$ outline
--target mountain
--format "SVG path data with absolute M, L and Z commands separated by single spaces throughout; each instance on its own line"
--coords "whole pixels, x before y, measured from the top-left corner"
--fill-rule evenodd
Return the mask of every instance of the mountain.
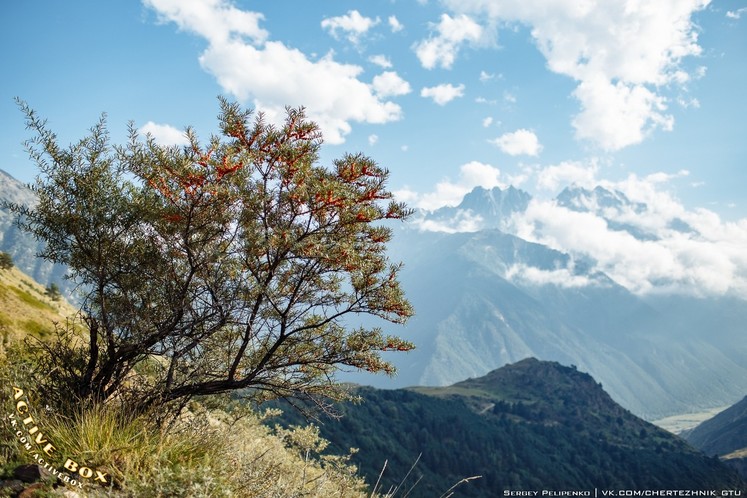
M 484 376 L 459 382 L 447 387 L 422 387 L 393 390 L 358 387 L 355 392 L 363 399 L 360 403 L 340 405 L 340 420 L 322 419 L 321 435 L 330 441 L 333 453 L 353 447 L 361 450 L 352 457 L 369 483 L 374 483 L 381 477 L 382 490 L 399 485 L 404 492 L 417 482 L 409 496 L 438 496 L 463 478 L 482 476 L 457 487 L 457 496 L 474 497 L 503 496 L 503 490 L 538 490 L 653 489 L 745 489 L 745 484 L 733 470 L 699 452 L 674 435 L 636 417 L 616 403 L 590 375 L 554 362 L 526 359 L 490 372 Z M 285 424 L 304 422 L 297 412 L 286 410 L 281 421 Z M 405 482 L 401 482 L 416 461 L 412 472 Z
M 15 225 L 15 215 L 3 206 L 4 202 L 32 206 L 37 202 L 32 190 L 2 170 L 0 170 L 0 251 L 8 253 L 12 256 L 15 266 L 38 282 L 45 286 L 54 283 L 58 286 L 63 293 L 69 296 L 72 287 L 70 282 L 65 280 L 66 268 L 61 265 L 54 265 L 36 256 L 44 246 L 29 234 L 22 231 Z
M 699 298 L 680 295 L 638 296 L 595 268 L 595 262 L 519 238 L 498 228 L 528 205 L 531 196 L 516 189 L 474 189 L 459 206 L 422 214 L 415 223 L 396 228 L 389 250 L 391 260 L 404 262 L 400 280 L 417 313 L 404 328 L 378 323 L 387 331 L 414 341 L 418 349 L 406 355 L 394 354 L 387 356 L 399 369 L 395 380 L 352 374 L 344 379 L 378 387 L 421 385 L 441 386 L 484 374 L 503 365 L 529 357 L 576 365 L 602 382 L 613 399 L 640 416 L 650 420 L 732 404 L 747 392 L 747 343 L 742 339 L 747 318 L 747 302 L 736 297 Z M 624 194 L 601 188 L 590 190 L 572 187 L 563 191 L 555 202 L 580 210 L 604 214 L 616 211 L 637 212 L 645 206 L 631 201 Z M 481 220 L 468 232 L 422 230 L 450 220 Z M 651 241 L 656 235 L 642 230 L 635 237 Z
M 718 456 L 725 462 L 739 470 L 743 477 L 747 478 L 747 396 L 739 402 L 702 423 L 693 429 L 682 435 L 688 442 L 708 455 Z
M 465 195 L 461 202 L 458 206 L 448 206 L 442 207 L 432 212 L 421 212 L 419 222 L 434 229 L 449 230 L 445 227 L 456 227 L 463 231 L 472 231 L 475 227 L 484 228 L 502 228 L 512 214 L 525 211 L 531 199 L 529 194 L 512 186 L 505 189 L 498 187 L 491 189 L 477 187 Z

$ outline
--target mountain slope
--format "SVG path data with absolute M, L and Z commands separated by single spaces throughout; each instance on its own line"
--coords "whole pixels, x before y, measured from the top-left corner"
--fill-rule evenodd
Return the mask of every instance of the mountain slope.
M 741 450 L 747 451 L 747 396 L 739 402 L 702 423 L 692 430 L 683 435 L 693 445 L 709 455 L 726 455 Z
M 0 251 L 8 253 L 12 256 L 15 266 L 38 282 L 44 285 L 55 283 L 65 295 L 69 295 L 71 288 L 71 283 L 65 279 L 66 268 L 60 265 L 54 265 L 36 256 L 44 246 L 32 236 L 20 230 L 14 223 L 15 215 L 2 206 L 4 202 L 23 205 L 34 205 L 36 201 L 35 195 L 29 188 L 0 169 Z
M 77 311 L 63 299 L 54 300 L 45 294 L 45 288 L 15 267 L 7 270 L 0 270 L 0 350 L 5 347 L 11 342 L 28 336 L 45 337 L 53 334 L 55 322 L 63 323 L 65 319 L 74 315 Z
M 694 446 L 709 455 L 719 456 L 724 462 L 739 471 L 742 476 L 747 480 L 747 396 L 739 402 L 702 423 L 695 428 L 683 434 L 686 440 Z
M 387 460 L 382 480 L 384 489 L 398 484 L 419 456 L 419 460 L 403 489 L 420 480 L 410 496 L 438 496 L 460 479 L 478 475 L 482 477 L 458 487 L 458 496 L 483 497 L 503 496 L 503 490 L 530 489 L 559 490 L 630 489 L 743 489 L 745 485 L 732 470 L 698 452 L 677 437 L 636 417 L 615 403 L 590 375 L 556 363 L 527 359 L 501 368 L 481 377 L 460 382 L 448 387 L 427 387 L 392 390 L 379 390 L 368 387 L 357 389 L 363 403 L 341 406 L 341 420 L 324 421 L 321 434 L 331 441 L 335 451 L 355 446 L 361 450 L 353 459 L 370 482 L 375 482 Z M 297 414 L 287 411 L 285 423 L 298 422 Z

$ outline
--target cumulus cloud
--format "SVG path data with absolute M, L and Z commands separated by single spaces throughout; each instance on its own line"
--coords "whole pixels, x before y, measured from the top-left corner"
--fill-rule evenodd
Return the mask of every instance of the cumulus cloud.
M 571 185 L 576 185 L 587 188 L 592 188 L 597 184 L 596 176 L 599 168 L 595 160 L 589 164 L 572 161 L 565 161 L 557 165 L 551 165 L 538 171 L 536 175 L 536 181 L 538 189 L 547 191 L 556 192 L 564 186 Z
M 356 44 L 360 42 L 361 37 L 380 22 L 379 18 L 371 18 L 363 16 L 356 10 L 351 10 L 345 15 L 322 19 L 321 23 L 321 27 L 329 32 L 335 39 L 339 39 L 342 33 L 349 42 Z
M 732 19 L 739 20 L 743 14 L 747 12 L 747 7 L 743 8 L 741 8 L 734 11 L 727 11 L 726 16 L 728 18 Z
M 149 135 L 160 145 L 168 146 L 173 145 L 187 145 L 189 142 L 184 131 L 167 124 L 157 124 L 152 121 L 148 121 L 147 123 L 138 129 L 138 133 L 145 135 Z
M 578 138 L 595 141 L 605 150 L 618 150 L 630 145 L 639 143 L 653 130 L 657 128 L 671 131 L 675 118 L 665 113 L 667 107 L 665 99 L 642 85 L 631 85 L 620 82 L 612 83 L 603 78 L 595 77 L 581 82 L 573 93 L 581 103 L 581 111 L 572 121 Z
M 489 116 L 482 120 L 482 126 L 487 128 L 488 127 L 493 123 L 494 120 L 495 119 Z
M 393 15 L 388 17 L 388 23 L 392 32 L 395 33 L 403 30 L 404 28 L 404 24 L 403 26 L 399 20 L 398 20 L 396 16 Z
M 436 32 L 433 36 L 414 45 L 415 52 L 423 67 L 427 69 L 432 69 L 439 66 L 448 70 L 453 64 L 460 48 L 464 43 L 478 44 L 484 37 L 483 28 L 468 16 L 463 14 L 453 18 L 447 14 L 442 14 L 440 21 L 431 28 Z
M 194 33 L 214 43 L 224 43 L 230 40 L 238 40 L 247 38 L 255 43 L 260 43 L 266 40 L 269 32 L 259 27 L 259 22 L 265 18 L 259 13 L 240 10 L 225 0 L 207 0 L 203 1 L 187 0 L 143 0 L 144 4 L 155 10 L 162 23 L 174 22 L 181 30 Z
M 407 94 L 412 91 L 410 84 L 399 76 L 395 71 L 386 71 L 373 78 L 372 86 L 377 95 L 382 98 L 393 96 L 399 96 Z
M 310 118 L 319 124 L 328 143 L 339 144 L 352 129 L 351 122 L 384 123 L 401 119 L 401 107 L 376 95 L 372 85 L 359 79 L 363 71 L 360 66 L 336 62 L 332 53 L 318 59 L 312 59 L 302 52 L 281 42 L 268 40 L 269 34 L 258 26 L 263 15 L 240 10 L 227 0 L 144 0 L 144 4 L 155 10 L 162 22 L 173 22 L 182 30 L 201 36 L 208 42 L 208 46 L 199 57 L 199 62 L 206 71 L 213 75 L 224 90 L 244 102 L 251 101 L 256 108 L 265 112 L 269 119 L 282 117 L 286 105 L 306 107 Z M 349 13 L 350 20 L 356 17 Z
M 542 145 L 539 142 L 538 138 L 534 132 L 526 129 L 520 129 L 513 132 L 506 133 L 495 139 L 488 141 L 500 148 L 502 152 L 512 156 L 522 155 L 537 156 L 542 149 Z
M 667 102 L 664 93 L 669 84 L 682 84 L 690 78 L 680 65 L 683 58 L 700 55 L 701 49 L 697 39 L 698 31 L 692 20 L 693 14 L 707 6 L 711 0 L 660 0 L 654 8 L 651 3 L 623 0 L 600 2 L 569 0 L 508 0 L 500 2 L 489 0 L 442 0 L 457 15 L 470 15 L 482 24 L 496 27 L 515 22 L 528 25 L 537 46 L 544 56 L 551 71 L 571 77 L 579 83 L 573 95 L 580 103 L 580 111 L 572 122 L 578 138 L 592 141 L 605 150 L 616 150 L 640 142 L 654 129 L 671 129 L 674 119 L 667 111 Z
M 739 248 L 747 247 L 747 219 L 725 223 L 717 214 L 705 209 L 687 209 L 666 187 L 671 181 L 688 175 L 687 170 L 672 174 L 658 173 L 644 177 L 631 175 L 620 181 L 599 181 L 600 185 L 620 203 L 601 202 L 593 191 L 577 206 L 566 207 L 549 200 L 532 200 L 526 212 L 513 216 L 511 232 L 525 239 L 544 244 L 578 258 L 594 262 L 595 270 L 603 272 L 621 285 L 638 294 L 665 293 L 675 292 L 701 296 L 731 294 L 747 297 L 747 254 Z M 582 173 L 581 168 L 569 168 L 560 171 Z
M 457 86 L 450 84 L 442 84 L 432 87 L 426 87 L 421 90 L 420 95 L 426 98 L 430 98 L 437 104 L 442 106 L 455 99 L 463 96 L 465 87 L 462 83 Z
M 368 138 L 368 144 L 371 146 L 375 145 L 378 141 L 379 137 L 375 134 L 371 134 Z
M 393 66 L 389 58 L 382 54 L 377 54 L 369 58 L 369 61 L 385 69 L 391 68 Z
M 674 182 L 688 178 L 689 171 L 659 172 L 644 176 L 632 174 L 615 181 L 595 178 L 600 169 L 596 161 L 587 164 L 568 162 L 524 172 L 526 178 L 533 177 L 542 188 L 556 191 L 572 184 L 576 187 L 577 201 L 566 206 L 553 199 L 534 198 L 524 213 L 515 213 L 502 229 L 526 240 L 546 245 L 571 256 L 568 266 L 549 270 L 518 264 L 508 269 L 507 278 L 529 284 L 549 284 L 575 287 L 604 284 L 604 280 L 595 276 L 599 271 L 631 291 L 640 295 L 675 293 L 702 296 L 729 294 L 747 298 L 747 220 L 724 221 L 715 213 L 704 208 L 687 209 L 672 192 Z M 503 174 L 493 166 L 478 162 L 471 162 L 461 166 L 457 180 L 443 179 L 428 194 L 406 189 L 396 192 L 396 197 L 412 206 L 432 211 L 445 206 L 457 206 L 466 194 L 477 186 L 505 188 L 507 183 L 515 184 L 515 180 Z M 486 223 L 477 213 L 457 211 L 448 218 L 414 220 L 420 229 L 450 232 L 471 232 L 481 229 Z M 582 274 L 575 270 L 575 260 L 591 265 L 590 271 Z
M 679 219 L 691 227 L 691 231 L 674 230 L 670 226 L 674 218 L 661 219 L 654 239 L 642 239 L 626 231 L 613 228 L 600 214 L 570 210 L 549 201 L 533 201 L 525 213 L 518 218 L 517 234 L 529 240 L 545 244 L 576 257 L 592 258 L 596 265 L 596 269 L 605 273 L 618 283 L 639 294 L 676 292 L 701 295 L 735 293 L 743 297 L 747 296 L 747 256 L 736 247 L 747 242 L 747 219 L 737 223 L 722 222 L 716 214 L 705 210 L 686 211 L 678 205 Z M 648 210 L 642 214 L 642 218 L 653 218 Z M 670 208 L 652 210 L 662 212 Z
M 446 206 L 457 206 L 466 194 L 478 186 L 488 189 L 507 186 L 501 179 L 501 173 L 499 169 L 491 165 L 475 161 L 461 165 L 458 179 L 454 181 L 447 178 L 437 183 L 433 192 L 421 194 L 408 189 L 399 190 L 395 194 L 397 198 L 415 207 L 431 211 Z M 474 218 L 469 223 L 475 223 Z

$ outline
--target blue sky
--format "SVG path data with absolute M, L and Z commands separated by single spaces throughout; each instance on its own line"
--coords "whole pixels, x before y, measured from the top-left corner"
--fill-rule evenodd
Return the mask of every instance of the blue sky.
M 391 170 L 390 187 L 413 206 L 431 209 L 456 202 L 471 188 L 515 185 L 548 202 L 566 185 L 605 185 L 652 206 L 650 216 L 694 218 L 705 224 L 699 234 L 714 233 L 708 241 L 744 248 L 747 243 L 747 127 L 743 124 L 747 111 L 747 2 L 731 0 L 583 0 L 372 0 L 364 1 L 130 0 L 14 0 L 3 2 L 0 31 L 3 72 L 0 87 L 0 168 L 28 183 L 35 174 L 21 143 L 30 136 L 12 98 L 21 97 L 45 117 L 64 144 L 79 139 L 104 111 L 115 143 L 124 140 L 128 120 L 165 143 L 179 141 L 182 128 L 191 124 L 203 138 L 216 131 L 217 95 L 224 95 L 278 117 L 285 105 L 304 105 L 326 134 L 321 160 L 328 162 L 346 152 L 364 152 Z M 728 260 L 746 272 L 747 262 Z M 522 235 L 532 238 L 524 225 Z

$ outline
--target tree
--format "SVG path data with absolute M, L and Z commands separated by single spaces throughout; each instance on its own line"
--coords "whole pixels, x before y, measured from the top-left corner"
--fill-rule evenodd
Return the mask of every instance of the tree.
M 40 202 L 34 207 L 13 206 L 23 228 L 47 243 L 42 256 L 52 262 L 68 265 L 72 279 L 84 290 L 80 316 L 88 329 L 85 345 L 73 345 L 74 325 L 62 331 L 69 338 L 46 347 L 45 359 L 55 368 L 47 380 L 51 389 L 57 382 L 81 401 L 101 402 L 116 395 L 138 410 L 199 395 L 240 392 L 255 399 L 302 396 L 317 399 L 346 397 L 345 391 L 334 379 L 340 366 L 392 374 L 395 368 L 381 357 L 382 351 L 413 349 L 413 345 L 395 336 L 384 336 L 379 328 L 352 327 L 356 315 L 373 315 L 394 323 L 403 323 L 413 312 L 397 281 L 399 265 L 390 264 L 384 253 L 392 232 L 382 221 L 405 219 L 411 212 L 385 189 L 389 173 L 364 155 L 346 155 L 328 169 L 316 164 L 322 139 L 317 125 L 307 120 L 302 109 L 288 109 L 284 125 L 278 128 L 232 102 L 220 99 L 220 136 L 212 136 L 206 145 L 200 144 L 193 130 L 187 129 L 188 146 L 160 147 L 150 135 L 143 140 L 131 124 L 129 141 L 123 146 L 110 146 L 104 115 L 86 138 L 64 150 L 44 122 L 25 103 L 18 101 L 35 136 L 26 146 L 41 171 L 34 188 Z M 149 374 L 129 382 L 136 366 Z
M 11 269 L 14 265 L 12 257 L 9 253 L 5 252 L 0 252 L 0 270 L 4 270 Z
M 45 291 L 45 295 L 54 301 L 59 301 L 61 298 L 61 293 L 59 288 L 56 283 L 51 283 L 46 287 Z

